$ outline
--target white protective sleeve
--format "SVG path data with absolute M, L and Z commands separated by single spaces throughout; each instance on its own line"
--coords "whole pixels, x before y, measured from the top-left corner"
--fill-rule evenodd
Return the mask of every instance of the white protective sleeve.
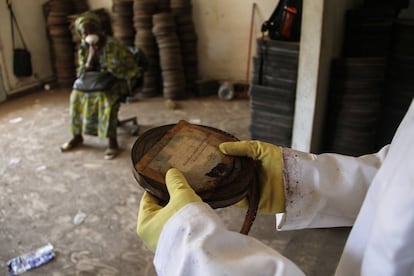
M 186 205 L 167 222 L 161 234 L 155 256 L 154 263 L 158 275 L 195 275 L 199 276 L 206 275 L 236 275 L 240 276 L 247 275 L 304 275 L 302 271 L 292 262 L 277 252 L 251 237 L 227 230 L 218 216 L 207 204 L 198 202 Z
M 276 226 L 278 230 L 287 230 L 308 228 L 327 227 L 352 226 L 357 216 L 369 186 L 387 154 L 389 146 L 385 146 L 379 153 L 356 157 L 327 153 L 319 155 L 301 152 L 283 147 L 284 176 L 286 203 L 286 213 L 276 215 Z
M 389 147 L 387 157 L 371 184 L 360 211 L 349 236 L 336 272 L 337 276 L 348 275 L 414 275 L 414 172 L 414 102 L 410 108 L 399 127 Z

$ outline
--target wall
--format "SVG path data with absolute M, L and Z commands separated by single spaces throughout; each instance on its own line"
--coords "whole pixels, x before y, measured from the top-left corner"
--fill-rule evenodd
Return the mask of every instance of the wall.
M 10 16 L 6 1 L 0 1 L 0 65 L 2 73 L 2 81 L 7 94 L 13 94 L 25 89 L 27 89 L 44 81 L 50 80 L 53 76 L 47 39 L 45 23 L 42 7 L 43 3 L 48 2 L 45 0 L 33 1 L 13 0 L 13 9 L 26 43 L 31 54 L 34 76 L 25 78 L 17 78 L 13 75 L 12 54 L 13 49 L 12 45 L 10 23 Z M 16 46 L 22 47 L 22 43 L 16 39 Z M 15 29 L 15 35 L 17 35 L 17 29 Z
M 256 38 L 261 36 L 260 29 L 262 23 L 269 18 L 276 6 L 277 2 L 268 0 L 252 1 L 226 0 L 226 1 L 215 0 L 213 1 L 194 1 L 193 17 L 197 19 L 196 23 L 196 27 L 199 37 L 199 41 L 200 71 L 202 76 L 207 79 L 236 80 L 246 80 L 247 64 L 255 54 Z M 249 56 L 249 39 L 253 5 L 254 1 L 257 4 L 255 10 L 253 20 L 253 33 L 251 42 L 252 50 Z

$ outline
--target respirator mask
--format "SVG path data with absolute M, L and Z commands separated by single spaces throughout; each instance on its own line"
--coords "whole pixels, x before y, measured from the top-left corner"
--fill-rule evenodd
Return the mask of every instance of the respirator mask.
M 92 45 L 96 44 L 99 40 L 99 36 L 95 34 L 90 34 L 85 37 L 85 41 L 90 45 Z

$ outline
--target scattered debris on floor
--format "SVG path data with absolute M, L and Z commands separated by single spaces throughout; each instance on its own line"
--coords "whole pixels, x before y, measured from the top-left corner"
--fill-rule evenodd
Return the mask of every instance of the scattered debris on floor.
M 40 266 L 47 263 L 56 257 L 53 251 L 53 245 L 49 243 L 48 244 L 33 251 L 16 257 L 11 259 L 7 262 L 8 272 L 9 270 L 9 276 L 19 275 L 27 271 Z
M 12 119 L 8 122 L 12 124 L 16 124 L 24 120 L 22 119 L 24 118 L 19 117 Z
M 75 225 L 79 225 L 83 223 L 86 218 L 87 215 L 83 212 L 79 210 L 75 216 L 73 220 L 73 222 Z
M 168 108 L 173 110 L 178 108 L 178 107 L 177 103 L 170 99 L 169 99 L 165 101 L 165 106 Z

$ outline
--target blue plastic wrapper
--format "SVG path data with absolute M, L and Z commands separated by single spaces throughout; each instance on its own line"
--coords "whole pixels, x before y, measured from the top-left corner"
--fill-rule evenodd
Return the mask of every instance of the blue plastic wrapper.
M 49 242 L 48 244 L 31 252 L 25 254 L 14 258 L 8 261 L 7 263 L 9 274 L 9 276 L 19 275 L 29 270 L 40 266 L 54 259 L 55 255 L 53 251 L 53 247 Z

